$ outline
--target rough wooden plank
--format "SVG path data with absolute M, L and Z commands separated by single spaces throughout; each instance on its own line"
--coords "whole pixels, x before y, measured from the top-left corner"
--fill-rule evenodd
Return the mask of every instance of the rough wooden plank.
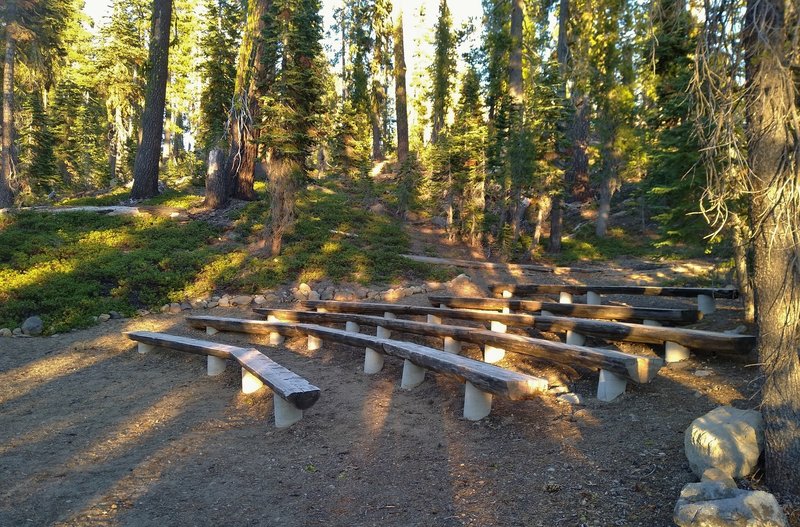
M 663 361 L 658 358 L 639 356 L 616 351 L 577 346 L 535 338 L 451 325 L 433 324 L 355 314 L 329 313 L 289 310 L 271 309 L 267 314 L 274 316 L 283 322 L 306 322 L 320 324 L 355 322 L 360 325 L 375 326 L 382 326 L 387 329 L 422 335 L 440 337 L 450 337 L 461 342 L 467 342 L 483 346 L 488 344 L 506 350 L 554 362 L 608 370 L 628 378 L 638 383 L 646 383 L 652 380 L 663 365 Z M 194 317 L 211 325 L 220 318 L 201 316 Z
M 692 323 L 700 320 L 703 316 L 698 310 L 688 309 L 673 309 L 579 304 L 566 304 L 528 300 L 492 298 L 475 298 L 439 296 L 429 295 L 429 301 L 435 305 L 444 305 L 451 308 L 458 308 L 496 310 L 507 308 L 522 311 L 538 311 L 545 310 L 555 314 L 560 314 L 575 317 L 614 320 L 643 320 L 648 319 L 676 323 Z
M 209 341 L 160 333 L 142 331 L 126 332 L 126 336 L 132 340 L 175 350 L 203 355 L 210 355 L 222 358 L 233 358 L 244 368 L 259 378 L 279 396 L 293 404 L 300 410 L 310 408 L 318 400 L 320 393 L 319 388 L 311 384 L 306 380 L 290 370 L 276 363 L 259 351 L 253 348 L 245 348 Z
M 402 257 L 415 261 L 432 264 L 443 265 L 451 265 L 456 267 L 469 268 L 477 268 L 498 270 L 521 271 L 533 271 L 559 274 L 572 272 L 591 273 L 602 272 L 604 269 L 563 267 L 553 267 L 525 264 L 509 264 L 477 261 L 454 259 L 447 259 L 415 255 L 402 254 Z
M 641 286 L 627 285 L 623 286 L 613 285 L 580 285 L 566 284 L 562 285 L 540 284 L 504 284 L 492 284 L 488 287 L 496 295 L 501 295 L 506 290 L 518 296 L 524 296 L 538 294 L 557 294 L 561 291 L 574 294 L 585 294 L 590 291 L 600 294 L 634 295 L 655 296 L 686 297 L 695 297 L 699 295 L 706 295 L 718 298 L 735 299 L 739 297 L 739 289 L 727 288 L 680 287 Z
M 614 341 L 625 341 L 652 344 L 662 344 L 666 342 L 674 342 L 695 350 L 711 352 L 746 354 L 751 352 L 755 344 L 755 337 L 750 335 L 731 334 L 676 327 L 655 326 L 613 321 L 525 314 L 525 313 L 506 314 L 488 311 L 388 304 L 353 302 L 319 301 L 302 301 L 301 306 L 308 308 L 324 308 L 329 312 L 382 314 L 386 312 L 409 316 L 433 315 L 445 319 L 456 319 L 486 322 L 495 320 L 509 326 L 520 327 L 530 331 L 532 327 L 542 331 L 575 331 L 582 334 Z M 267 314 L 268 309 L 256 308 L 255 312 Z
M 368 347 L 380 352 L 406 359 L 419 366 L 459 378 L 462 381 L 468 381 L 485 391 L 515 400 L 532 398 L 538 393 L 548 389 L 547 380 L 512 371 L 479 361 L 414 344 L 402 342 L 310 324 L 277 322 L 198 316 L 187 318 L 187 322 L 194 327 L 213 327 L 218 330 L 257 333 L 277 332 L 287 336 L 312 335 L 321 339 L 357 347 Z

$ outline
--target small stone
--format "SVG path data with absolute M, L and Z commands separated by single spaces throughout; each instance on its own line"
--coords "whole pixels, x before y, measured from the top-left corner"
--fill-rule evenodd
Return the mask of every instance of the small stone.
M 219 302 L 217 301 L 212 301 L 214 300 L 210 301 L 209 301 L 207 306 L 209 309 L 214 308 L 219 306 Z
M 122 319 L 123 317 L 119 312 L 115 311 L 109 311 L 109 315 L 111 316 L 111 319 Z
M 439 282 L 435 282 L 429 281 L 430 282 L 425 282 L 425 287 L 427 291 L 437 291 L 442 289 L 446 287 L 445 284 Z
M 3 328 L 1 329 L 0 330 L 0 337 L 11 337 L 13 334 L 12 330 L 8 328 Z
M 328 287 L 320 293 L 320 299 L 323 300 L 329 300 L 333 299 L 335 293 L 335 289 L 332 287 Z
M 180 313 L 182 310 L 181 304 L 179 303 L 171 303 L 169 306 L 169 313 L 174 314 Z
M 27 335 L 36 336 L 40 335 L 43 331 L 43 323 L 42 319 L 38 316 L 31 316 L 26 319 L 23 323 L 21 327 L 22 332 Z
M 23 335 L 22 329 L 18 327 L 19 328 L 14 328 L 14 331 L 13 329 L 12 333 L 14 336 L 19 336 Z
M 248 306 L 252 301 L 252 296 L 248 295 L 239 295 L 231 298 L 231 304 L 235 306 Z
M 335 294 L 333 299 L 336 301 L 352 301 L 356 300 L 356 296 L 354 292 L 350 290 L 345 289 L 343 290 L 338 290 Z
M 782 509 L 773 495 L 762 491 L 749 491 L 730 486 L 718 481 L 705 481 L 698 483 L 692 483 L 685 485 L 675 506 L 673 521 L 680 527 L 788 527 L 788 521 Z
M 220 297 L 215 295 L 211 297 L 210 301 L 217 302 L 221 301 L 220 300 Z
M 305 283 L 301 283 L 298 287 L 298 289 L 299 293 L 305 297 L 307 297 L 311 291 L 312 290 L 310 286 L 309 285 Z
M 266 303 L 266 298 L 262 295 L 255 295 L 253 298 L 253 303 L 260 306 Z
M 308 300 L 313 301 L 317 301 L 321 299 L 321 297 L 320 293 L 314 290 L 312 290 L 309 294 L 308 296 Z
M 369 207 L 369 211 L 374 214 L 384 214 L 386 211 L 385 206 L 381 203 L 379 202 L 374 204 Z
M 104 314 L 101 314 L 97 317 L 99 322 L 103 322 L 107 321 L 111 319 L 111 315 L 107 313 L 102 313 Z
M 179 304 L 182 311 L 190 310 L 192 309 L 192 305 L 188 302 L 183 302 Z
M 707 377 L 713 375 L 714 372 L 710 370 L 697 370 L 694 372 L 694 376 L 699 377 Z
M 558 396 L 557 398 L 559 402 L 567 403 L 573 405 L 583 405 L 584 401 L 582 397 L 578 394 L 574 393 L 565 393 Z
M 164 313 L 168 313 L 170 309 L 170 304 L 164 304 L 160 309 L 161 312 Z
M 146 309 L 141 308 L 136 310 L 136 314 L 140 316 L 145 316 L 150 314 L 150 311 Z
M 218 305 L 221 307 L 230 307 L 231 305 L 231 300 L 229 296 L 227 295 L 223 295 L 218 301 Z

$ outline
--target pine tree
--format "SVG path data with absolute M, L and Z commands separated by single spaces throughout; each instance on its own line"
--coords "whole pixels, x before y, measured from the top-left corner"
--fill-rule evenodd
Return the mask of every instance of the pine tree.
M 429 73 L 431 80 L 431 87 L 428 95 L 431 102 L 431 121 L 432 125 L 430 142 L 435 144 L 445 127 L 447 115 L 451 104 L 451 97 L 456 69 L 456 39 L 452 27 L 452 22 L 449 8 L 446 0 L 440 0 L 438 17 L 434 31 L 434 59 L 429 69 Z
M 402 165 L 406 162 L 409 152 L 409 136 L 407 102 L 406 71 L 403 24 L 403 13 L 402 8 L 398 6 L 395 13 L 396 18 L 393 37 L 394 41 L 394 63 L 395 95 L 397 134 L 397 162 Z

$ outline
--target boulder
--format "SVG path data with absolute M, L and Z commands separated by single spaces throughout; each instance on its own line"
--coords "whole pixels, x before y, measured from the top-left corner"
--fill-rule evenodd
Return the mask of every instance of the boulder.
M 109 316 L 110 314 L 111 319 L 122 319 L 123 317 L 119 312 L 115 311 L 111 310 L 113 311 L 109 311 Z
M 675 507 L 673 521 L 680 527 L 788 527 L 788 521 L 782 509 L 773 495 L 762 491 L 749 491 L 736 488 L 723 481 L 701 481 L 703 482 L 687 484 L 682 490 L 679 499 Z
M 11 337 L 13 334 L 12 330 L 8 328 L 0 328 L 0 337 Z
M 334 296 L 335 292 L 335 290 L 333 287 L 329 286 L 320 293 L 320 299 L 323 300 L 332 300 Z
M 136 314 L 140 316 L 145 316 L 150 314 L 150 311 L 147 309 L 141 308 L 136 310 Z
M 231 300 L 229 296 L 225 295 L 218 299 L 218 306 L 221 307 L 230 307 L 231 305 Z
M 13 329 L 12 334 L 14 336 L 19 336 L 23 335 L 22 329 L 18 327 Z
M 235 306 L 248 306 L 253 300 L 252 296 L 246 295 L 237 295 L 231 299 L 231 304 Z
M 217 301 L 213 301 L 213 300 L 208 302 L 207 306 L 209 309 L 214 308 L 219 306 L 219 302 Z
M 42 319 L 38 316 L 31 316 L 26 319 L 23 323 L 21 327 L 22 333 L 26 335 L 36 336 L 40 335 L 43 331 L 43 323 Z
M 172 314 L 177 314 L 181 312 L 182 308 L 180 303 L 170 303 L 168 312 Z
M 461 274 L 452 280 L 447 284 L 452 291 L 456 296 L 469 297 L 482 297 L 486 296 L 483 291 L 479 286 L 472 282 L 471 278 L 465 274 Z
M 97 318 L 99 322 L 104 322 L 109 320 L 112 318 L 110 314 L 104 313 L 102 314 L 100 314 Z
M 298 290 L 300 294 L 307 298 L 310 293 L 312 289 L 309 285 L 305 283 L 301 283 L 298 287 Z
M 335 292 L 333 300 L 338 301 L 354 301 L 358 299 L 356 295 L 352 290 L 342 289 Z
M 699 478 L 707 468 L 716 467 L 733 478 L 740 478 L 749 475 L 755 468 L 762 450 L 764 442 L 763 422 L 760 412 L 752 410 L 742 410 L 727 406 L 721 406 L 694 420 L 685 432 L 684 439 L 685 452 L 691 468 Z
M 315 301 L 320 300 L 321 296 L 317 291 L 313 290 L 309 293 L 308 298 L 308 300 Z
M 260 306 L 266 303 L 266 299 L 264 295 L 255 295 L 253 298 L 253 303 L 256 305 Z

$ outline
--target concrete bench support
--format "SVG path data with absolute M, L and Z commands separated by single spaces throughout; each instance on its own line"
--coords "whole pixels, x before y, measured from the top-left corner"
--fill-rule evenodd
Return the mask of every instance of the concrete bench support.
M 602 369 L 600 370 L 597 396 L 600 401 L 609 402 L 625 392 L 626 385 L 627 383 L 624 377 L 621 376 L 607 370 Z
M 703 294 L 699 294 L 697 297 L 698 306 L 698 310 L 705 315 L 711 314 L 715 312 L 715 300 L 712 296 Z
M 143 354 L 149 353 L 149 352 L 155 350 L 156 346 L 148 344 L 141 342 L 140 341 L 137 345 L 137 349 L 138 353 Z
M 208 355 L 207 358 L 207 376 L 216 376 L 221 374 L 225 371 L 226 367 L 226 359 Z
M 212 336 L 218 333 L 218 330 L 214 328 L 210 327 L 206 327 L 206 334 Z
M 242 368 L 242 393 L 247 394 L 253 393 L 261 388 L 264 384 L 260 379 L 244 368 Z
M 444 351 L 450 353 L 456 354 L 460 354 L 462 349 L 462 343 L 452 338 L 445 336 L 444 339 Z
M 472 421 L 476 421 L 488 416 L 491 410 L 492 398 L 492 394 L 480 390 L 468 381 L 465 384 L 464 408 L 463 413 L 464 418 Z
M 274 412 L 275 426 L 278 428 L 286 428 L 301 420 L 303 416 L 303 411 L 295 406 L 291 403 L 276 395 L 273 395 L 274 407 Z
M 663 325 L 658 321 L 650 319 L 644 319 L 643 321 L 643 325 L 647 326 L 656 327 L 662 327 Z
M 665 363 L 671 363 L 678 362 L 690 358 L 690 351 L 688 348 L 677 343 L 669 341 L 665 343 Z
M 368 347 L 365 348 L 364 371 L 365 374 L 374 374 L 380 372 L 384 365 L 384 356 L 373 349 Z M 360 333 L 360 327 L 357 323 L 350 321 L 346 321 L 346 331 L 353 333 Z
M 383 327 L 377 326 L 376 336 L 379 338 L 383 338 L 387 339 L 391 338 L 391 331 Z M 384 318 L 389 319 L 396 319 L 396 314 L 389 312 L 384 312 Z
M 601 295 L 592 291 L 588 291 L 586 297 L 586 303 L 590 305 L 602 305 L 602 300 Z
M 566 343 L 572 345 L 583 346 L 587 340 L 583 334 L 571 330 L 567 330 L 566 335 Z M 573 295 L 570 293 L 561 291 L 559 297 L 559 303 L 564 304 L 573 304 Z
M 503 359 L 505 355 L 505 349 L 486 344 L 484 347 L 484 361 L 488 363 L 495 363 Z M 507 326 L 501 322 L 495 321 L 490 321 L 490 330 L 494 332 L 503 333 L 507 332 Z
M 271 332 L 269 335 L 269 344 L 275 346 L 280 345 L 284 343 L 285 337 L 279 333 L 275 332 Z M 278 322 L 279 320 L 278 318 L 270 314 L 267 318 L 268 321 L 273 322 Z
M 406 389 L 411 389 L 421 384 L 425 378 L 425 369 L 413 363 L 407 359 L 405 359 L 403 369 L 401 381 L 401 388 Z

